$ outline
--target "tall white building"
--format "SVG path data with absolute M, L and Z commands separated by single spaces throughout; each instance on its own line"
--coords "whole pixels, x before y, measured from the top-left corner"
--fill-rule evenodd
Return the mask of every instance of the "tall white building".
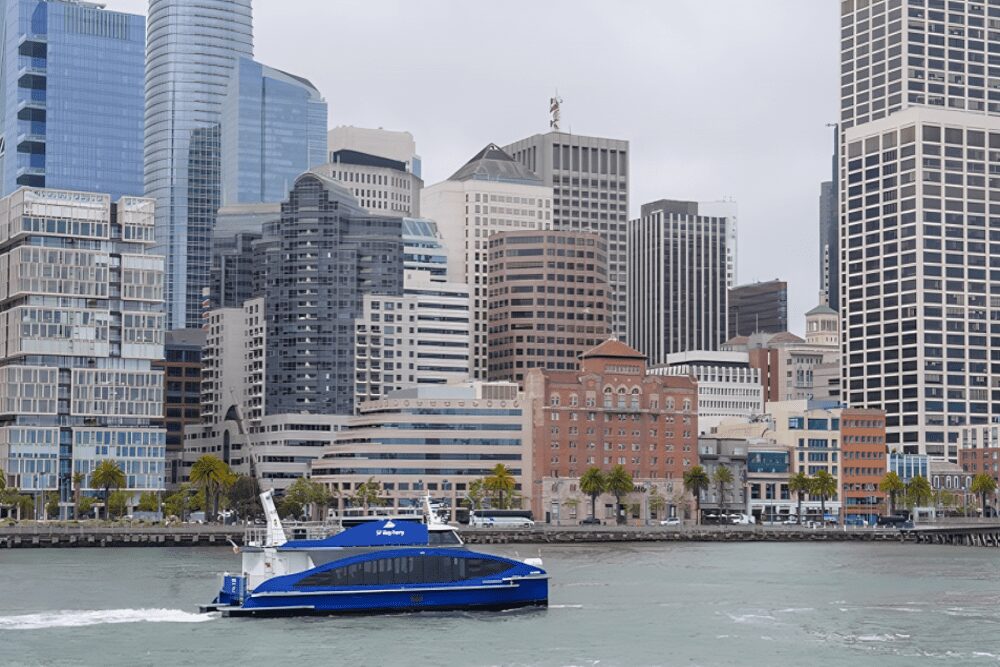
M 891 451 L 955 458 L 962 427 L 988 424 L 1000 417 L 1000 272 L 994 267 L 1000 244 L 1000 126 L 1000 56 L 992 54 L 1000 47 L 1000 8 L 992 1 L 943 2 L 939 0 L 875 1 L 847 0 L 841 4 L 841 107 L 839 166 L 840 244 L 840 311 L 844 345 L 842 397 L 850 406 L 885 409 L 888 444 Z
M 626 339 L 627 238 L 629 191 L 629 144 L 627 140 L 593 137 L 558 131 L 543 133 L 507 145 L 504 150 L 541 178 L 544 184 L 553 188 L 553 229 L 560 231 L 593 232 L 603 237 L 607 243 L 608 266 L 608 281 L 611 292 L 610 305 L 610 321 L 614 335 L 621 339 Z
M 22 188 L 0 201 L 0 370 L 0 465 L 7 474 L 7 484 L 37 495 L 58 491 L 64 519 L 73 508 L 73 473 L 83 473 L 82 490 L 92 492 L 91 473 L 101 460 L 112 460 L 125 473 L 125 491 L 132 493 L 164 490 L 166 429 L 151 427 L 151 421 L 163 418 L 164 371 L 150 369 L 152 362 L 164 359 L 164 258 L 150 254 L 154 228 L 154 200 L 125 196 L 113 204 L 108 194 Z
M 630 344 L 647 355 L 651 364 L 664 364 L 669 354 L 692 350 L 717 350 L 727 337 L 728 291 L 734 284 L 736 272 L 736 227 L 735 204 L 731 202 L 700 203 L 684 201 L 659 200 L 642 206 L 640 218 L 631 222 L 628 228 L 628 332 Z
M 547 186 L 530 170 L 514 160 L 495 144 L 489 144 L 447 180 L 424 189 L 421 195 L 421 211 L 424 216 L 435 221 L 448 251 L 448 267 L 451 280 L 465 282 L 469 289 L 472 336 L 470 358 L 470 373 L 474 379 L 486 379 L 488 366 L 487 347 L 487 312 L 488 296 L 487 273 L 489 260 L 488 237 L 496 232 L 512 230 L 552 229 L 552 188 Z
M 357 319 L 356 344 L 355 403 L 384 398 L 387 393 L 423 384 L 441 384 L 468 380 L 470 339 L 469 290 L 466 283 L 448 281 L 448 253 L 439 236 L 436 225 L 432 220 L 405 218 L 403 222 L 404 266 L 403 295 L 363 295 L 363 315 Z

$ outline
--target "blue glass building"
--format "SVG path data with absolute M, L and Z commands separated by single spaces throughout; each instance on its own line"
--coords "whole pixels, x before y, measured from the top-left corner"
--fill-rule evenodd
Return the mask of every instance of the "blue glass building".
M 3 12 L 2 61 L 0 68 L 0 95 L 3 99 L 0 147 L 1 197 L 23 186 L 110 193 L 113 201 L 124 195 L 142 195 L 145 52 L 145 20 L 142 16 L 105 10 L 94 5 L 64 0 L 8 0 L 0 3 Z
M 311 167 L 325 163 L 327 156 L 327 105 L 317 90 L 308 80 L 268 67 L 248 58 L 239 58 L 222 107 L 221 161 L 223 205 L 283 201 L 298 176 Z
M 202 289 L 209 285 L 212 231 L 221 199 L 221 114 L 230 79 L 239 57 L 252 58 L 252 0 L 150 0 L 146 78 L 144 170 L 146 196 L 156 199 L 156 251 L 166 257 L 166 303 L 169 329 L 201 326 Z

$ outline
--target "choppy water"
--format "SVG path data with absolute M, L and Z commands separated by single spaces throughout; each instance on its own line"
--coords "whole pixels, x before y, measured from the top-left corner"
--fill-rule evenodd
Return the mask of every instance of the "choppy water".
M 261 666 L 292 664 L 405 665 L 774 665 L 1000 665 L 1000 550 L 889 544 L 693 544 L 541 547 L 552 581 L 549 609 L 490 613 L 429 613 L 373 617 L 275 619 L 223 619 L 194 613 L 198 603 L 210 601 L 217 587 L 216 573 L 238 563 L 227 548 L 0 550 L 0 665 L 223 665 L 250 661 Z M 492 548 L 496 553 L 535 555 L 537 547 Z

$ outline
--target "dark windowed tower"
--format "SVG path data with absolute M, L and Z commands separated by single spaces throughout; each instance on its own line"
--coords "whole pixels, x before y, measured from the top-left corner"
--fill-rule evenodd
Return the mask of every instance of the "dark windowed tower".
M 354 408 L 355 353 L 355 319 L 361 314 L 363 294 L 401 295 L 403 290 L 402 219 L 371 215 L 362 210 L 350 192 L 335 181 L 310 172 L 298 177 L 278 221 L 265 224 L 262 253 L 266 317 L 266 414 L 294 413 L 351 414 Z M 387 320 L 382 326 L 400 326 Z

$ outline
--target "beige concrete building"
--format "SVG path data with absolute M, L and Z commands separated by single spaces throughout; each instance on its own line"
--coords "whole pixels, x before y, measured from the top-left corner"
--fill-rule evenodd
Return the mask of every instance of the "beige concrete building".
M 806 339 L 786 331 L 777 333 L 759 333 L 731 338 L 722 346 L 723 350 L 744 352 L 748 354 L 751 366 L 759 370 L 765 401 L 814 400 L 837 400 L 840 395 L 840 362 L 841 354 L 837 313 L 823 303 L 806 313 Z
M 489 239 L 488 298 L 488 379 L 513 381 L 522 384 L 528 370 L 534 367 L 562 371 L 576 369 L 580 355 L 609 338 L 611 314 L 607 264 L 607 244 L 603 237 L 592 233 L 550 230 L 545 232 L 531 231 L 496 233 Z
M 540 177 L 544 184 L 553 188 L 553 228 L 559 230 L 598 233 L 607 245 L 611 312 L 610 316 L 611 332 L 621 340 L 627 338 L 626 293 L 628 259 L 626 229 L 628 224 L 629 200 L 629 144 L 627 140 L 596 137 L 555 130 L 542 134 L 536 134 L 506 146 L 504 150 Z
M 488 240 L 493 234 L 503 231 L 546 230 L 552 228 L 552 188 L 547 186 L 533 173 L 494 144 L 489 144 L 447 180 L 424 189 L 421 194 L 421 213 L 436 222 L 449 255 L 448 265 L 450 280 L 468 283 L 472 329 L 470 357 L 470 375 L 475 379 L 486 379 L 488 366 L 487 340 L 488 336 Z
M 342 507 L 350 505 L 350 498 L 359 485 L 372 478 L 379 482 L 385 498 L 392 507 L 416 506 L 427 493 L 448 508 L 458 507 L 468 495 L 470 482 L 488 477 L 498 463 L 505 465 L 516 480 L 516 495 L 527 503 L 527 489 L 531 489 L 531 430 L 526 401 L 514 383 L 467 382 L 447 385 L 424 385 L 391 393 L 383 399 L 361 403 L 356 416 L 348 417 L 343 430 L 312 464 L 312 476 L 340 498 Z

